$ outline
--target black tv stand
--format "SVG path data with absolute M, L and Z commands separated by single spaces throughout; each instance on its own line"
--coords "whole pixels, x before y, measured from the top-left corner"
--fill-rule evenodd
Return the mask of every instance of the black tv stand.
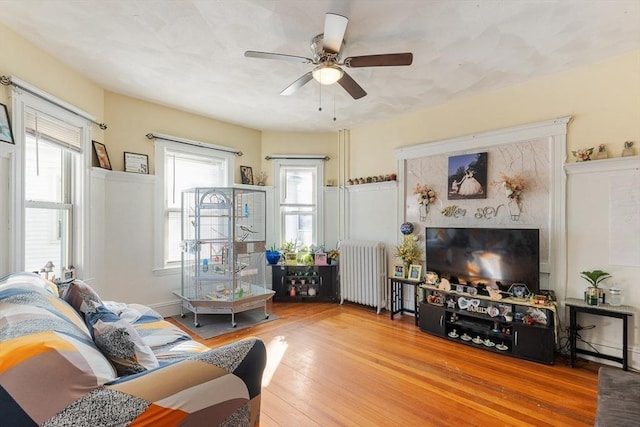
M 542 305 L 535 304 L 527 299 L 504 298 L 499 300 L 493 300 L 484 295 L 471 295 L 465 292 L 447 291 L 439 289 L 433 285 L 421 285 L 426 291 L 425 301 L 419 303 L 419 325 L 421 330 L 461 344 L 473 346 L 494 352 L 548 364 L 553 364 L 556 345 L 556 306 L 553 302 Z

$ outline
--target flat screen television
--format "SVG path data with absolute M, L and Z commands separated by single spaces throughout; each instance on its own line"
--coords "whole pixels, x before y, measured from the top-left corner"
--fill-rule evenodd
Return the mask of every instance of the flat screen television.
M 507 291 L 513 283 L 524 283 L 531 293 L 540 293 L 540 250 L 538 229 L 426 227 L 425 238 L 426 270 L 435 272 L 441 277 L 447 277 L 452 284 L 461 283 L 470 285 L 497 284 L 501 291 Z

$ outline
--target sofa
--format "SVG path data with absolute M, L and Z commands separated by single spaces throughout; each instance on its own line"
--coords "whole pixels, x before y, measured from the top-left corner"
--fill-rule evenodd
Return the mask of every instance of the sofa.
M 598 391 L 595 426 L 602 427 L 624 427 L 638 425 L 640 422 L 640 376 L 637 372 L 625 371 L 618 368 L 604 366 L 599 368 L 598 375 Z
M 15 273 L 0 279 L 0 424 L 8 426 L 217 426 L 259 426 L 262 375 L 266 364 L 266 350 L 262 340 L 255 338 L 245 339 L 213 349 L 193 340 L 184 332 L 144 305 L 103 301 L 89 285 L 78 279 L 65 284 L 54 284 L 34 273 Z

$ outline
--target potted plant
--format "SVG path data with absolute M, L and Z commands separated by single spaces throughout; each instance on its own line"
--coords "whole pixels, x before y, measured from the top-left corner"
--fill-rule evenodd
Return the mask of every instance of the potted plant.
M 338 263 L 339 255 L 339 250 L 337 249 L 333 249 L 329 251 L 327 255 L 327 259 L 329 264 L 336 264 Z
M 506 312 L 504 315 L 505 319 L 507 322 L 511 322 L 513 319 L 513 312 Z
M 296 256 L 297 248 L 297 244 L 293 240 L 288 242 L 284 242 L 281 247 L 281 251 L 283 255 L 286 265 L 297 265 L 297 254 Z
M 276 248 L 274 243 L 268 250 L 267 250 L 265 255 L 268 263 L 271 265 L 273 265 L 277 264 L 280 259 L 281 255 L 279 251 Z
M 587 289 L 585 293 L 585 302 L 589 305 L 598 305 L 600 297 L 600 290 L 598 287 L 601 282 L 611 276 L 610 274 L 604 271 L 600 270 L 594 270 L 592 271 L 584 271 L 580 273 L 581 277 L 588 281 L 590 285 Z
M 400 245 L 396 246 L 396 251 L 394 256 L 401 259 L 404 265 L 407 271 L 410 264 L 416 264 L 420 262 L 422 255 L 422 250 L 417 241 L 417 236 L 411 235 L 404 235 L 402 241 Z

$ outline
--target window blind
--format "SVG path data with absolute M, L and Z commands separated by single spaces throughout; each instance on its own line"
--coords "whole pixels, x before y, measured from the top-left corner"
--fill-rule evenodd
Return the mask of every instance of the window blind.
M 35 137 L 37 140 L 42 138 L 68 149 L 78 152 L 82 152 L 82 138 L 81 129 L 75 126 L 70 125 L 49 116 L 41 112 L 31 110 L 27 110 L 25 120 L 25 131 Z

